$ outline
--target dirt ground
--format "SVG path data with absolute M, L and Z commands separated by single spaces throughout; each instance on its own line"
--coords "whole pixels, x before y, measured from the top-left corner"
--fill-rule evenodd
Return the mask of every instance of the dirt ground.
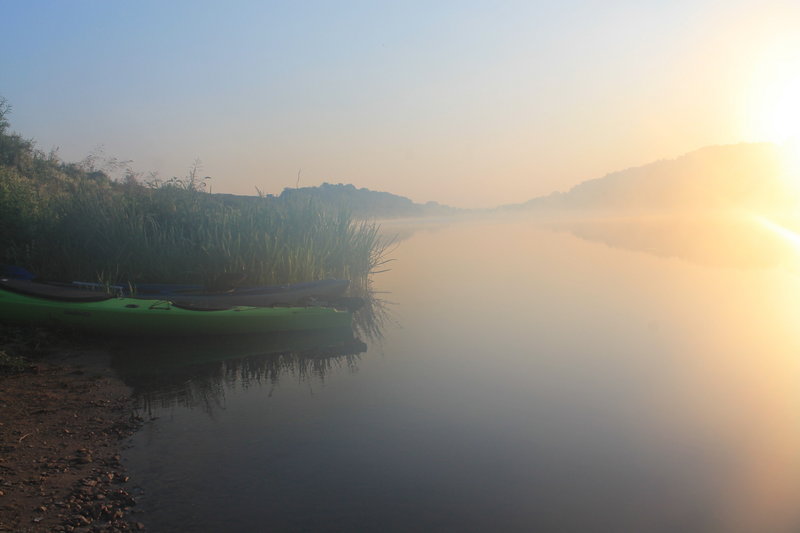
M 136 520 L 134 510 L 135 500 L 128 491 L 128 478 L 120 462 L 121 447 L 141 423 L 133 414 L 130 390 L 110 372 L 106 354 L 101 351 L 63 350 L 38 359 L 23 373 L 0 376 L 0 531 L 28 532 L 59 531 L 87 532 L 145 530 L 144 525 Z

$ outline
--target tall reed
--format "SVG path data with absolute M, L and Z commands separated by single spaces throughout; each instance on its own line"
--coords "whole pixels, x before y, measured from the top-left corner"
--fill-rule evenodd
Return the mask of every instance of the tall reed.
M 156 187 L 134 186 L 109 186 L 81 180 L 55 194 L 33 196 L 40 205 L 31 221 L 37 227 L 35 235 L 19 235 L 6 240 L 5 259 L 32 269 L 42 276 L 55 279 L 79 279 L 118 283 L 149 281 L 209 284 L 223 274 L 240 274 L 247 284 L 283 283 L 331 277 L 351 279 L 356 285 L 365 284 L 368 274 L 380 263 L 384 249 L 374 223 L 356 221 L 344 211 L 329 209 L 311 202 L 287 202 L 272 197 L 256 198 L 227 198 L 169 184 Z

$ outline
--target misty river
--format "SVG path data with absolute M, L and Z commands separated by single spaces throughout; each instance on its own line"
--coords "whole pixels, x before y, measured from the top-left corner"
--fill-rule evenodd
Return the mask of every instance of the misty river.
M 512 217 L 469 221 L 386 222 L 384 232 L 399 235 L 388 271 L 374 276 L 375 295 L 384 301 L 372 334 L 277 337 L 254 346 L 232 340 L 162 348 L 165 352 L 117 354 L 117 368 L 136 393 L 144 423 L 123 456 L 138 494 L 137 517 L 153 531 L 782 531 L 800 529 L 800 245 L 752 218 L 731 221 L 651 218 L 596 221 L 551 221 Z

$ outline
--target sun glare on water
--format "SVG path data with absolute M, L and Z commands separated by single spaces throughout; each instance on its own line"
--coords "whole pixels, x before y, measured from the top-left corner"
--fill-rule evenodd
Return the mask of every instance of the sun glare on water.
M 796 246 L 800 247 L 800 234 L 797 233 L 763 216 L 754 216 L 754 220 L 769 230 Z

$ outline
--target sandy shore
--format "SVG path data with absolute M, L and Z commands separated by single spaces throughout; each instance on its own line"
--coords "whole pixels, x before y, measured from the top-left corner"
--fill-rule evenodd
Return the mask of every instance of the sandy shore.
M 124 531 L 145 529 L 135 514 L 135 501 L 128 489 L 128 478 L 120 462 L 121 447 L 141 422 L 133 415 L 130 391 L 109 369 L 108 356 L 101 350 L 62 350 L 36 360 L 25 373 L 0 377 L 0 531 L 29 532 L 52 531 Z

